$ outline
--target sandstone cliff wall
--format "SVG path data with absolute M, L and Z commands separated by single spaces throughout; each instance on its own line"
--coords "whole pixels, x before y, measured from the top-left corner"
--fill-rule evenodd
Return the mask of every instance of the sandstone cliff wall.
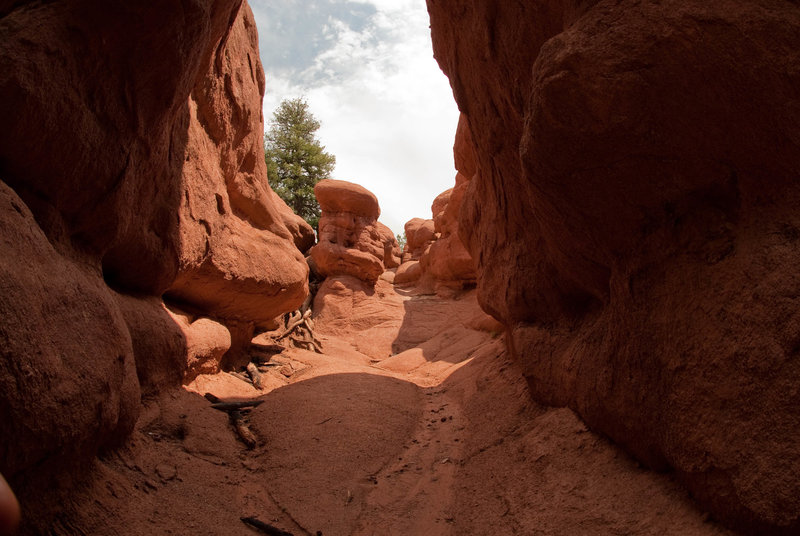
M 0 111 L 5 121 L 0 137 L 0 340 L 0 469 L 28 504 L 53 509 L 38 497 L 65 473 L 85 467 L 98 451 L 123 441 L 137 420 L 141 394 L 181 382 L 189 358 L 204 356 L 218 360 L 237 334 L 203 316 L 254 326 L 298 305 L 305 297 L 307 268 L 300 250 L 309 248 L 309 229 L 283 206 L 267 186 L 261 142 L 263 81 L 252 14 L 239 0 L 203 0 L 178 4 L 141 2 L 107 3 L 73 0 L 58 3 L 0 2 Z M 167 290 L 193 313 L 188 317 L 166 311 L 160 297 Z
M 478 174 L 468 183 L 458 232 L 478 262 L 478 288 L 482 307 L 508 326 L 508 344 L 522 363 L 531 388 L 541 401 L 573 407 L 595 429 L 607 434 L 653 468 L 673 468 L 703 506 L 730 524 L 755 533 L 800 531 L 800 407 L 796 402 L 800 379 L 800 282 L 796 268 L 800 259 L 800 92 L 800 6 L 790 1 L 545 1 L 537 2 L 428 0 L 435 55 L 448 77 L 474 141 Z

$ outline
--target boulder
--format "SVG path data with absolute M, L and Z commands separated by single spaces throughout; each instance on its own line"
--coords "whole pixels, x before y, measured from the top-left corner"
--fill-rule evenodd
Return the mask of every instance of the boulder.
M 405 223 L 404 229 L 407 239 L 402 258 L 403 263 L 413 260 L 418 260 L 430 245 L 436 238 L 435 233 L 435 225 L 433 220 L 427 220 L 419 218 L 414 218 Z
M 178 275 L 166 294 L 170 300 L 190 306 L 197 311 L 224 321 L 250 322 L 267 329 L 277 315 L 298 308 L 308 293 L 308 270 L 301 249 L 308 247 L 314 232 L 294 214 L 269 187 L 262 143 L 263 125 L 261 106 L 264 90 L 264 77 L 258 56 L 256 28 L 250 8 L 245 3 L 221 46 L 217 48 L 207 70 L 193 89 L 188 104 L 189 113 L 188 138 L 185 146 L 180 213 L 180 263 Z
M 198 318 L 191 314 L 183 311 L 176 307 L 171 307 L 166 309 L 176 325 L 180 330 L 185 340 L 185 372 L 181 380 L 184 384 L 191 383 L 199 374 L 214 374 L 220 372 L 220 364 L 225 353 L 231 348 L 232 342 L 231 332 L 224 325 L 211 319 L 202 317 Z
M 395 274 L 393 283 L 400 285 L 413 283 L 419 280 L 422 275 L 422 268 L 420 265 L 420 261 L 411 260 L 402 263 L 398 268 Z
M 509 346 L 523 367 L 533 394 L 544 403 L 573 407 L 591 427 L 608 435 L 648 465 L 660 469 L 672 467 L 701 505 L 727 524 L 755 534 L 800 532 L 800 406 L 796 403 L 800 363 L 799 327 L 800 187 L 796 179 L 800 163 L 800 70 L 800 8 L 797 3 L 735 0 L 701 3 L 684 1 L 538 2 L 428 0 L 435 55 L 450 81 L 473 138 L 477 168 L 462 202 L 459 232 L 477 264 L 477 284 L 482 307 L 509 327 Z
M 314 192 L 323 212 L 336 213 L 348 213 L 364 217 L 370 220 L 376 221 L 380 214 L 378 201 L 374 194 L 358 184 L 336 180 L 324 180 L 315 185 Z
M 357 184 L 335 180 L 322 180 L 315 187 L 315 194 L 320 204 L 322 213 L 319 222 L 319 242 L 309 252 L 316 269 L 321 276 L 350 275 L 368 283 L 375 283 L 387 267 L 397 266 L 397 255 L 399 247 L 391 230 L 377 221 L 380 211 L 377 199 L 372 193 Z

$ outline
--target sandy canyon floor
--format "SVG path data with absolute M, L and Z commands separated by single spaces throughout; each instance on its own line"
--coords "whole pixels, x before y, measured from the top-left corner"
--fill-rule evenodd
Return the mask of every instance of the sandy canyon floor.
M 324 355 L 292 348 L 272 359 L 279 364 L 266 374 L 263 392 L 227 373 L 199 377 L 194 383 L 147 401 L 132 439 L 123 448 L 99 460 L 87 485 L 75 490 L 53 530 L 54 534 L 141 535 L 263 535 L 240 520 L 250 516 L 293 535 L 695 535 L 730 534 L 695 507 L 685 491 L 667 475 L 647 471 L 607 440 L 590 431 L 570 410 L 544 407 L 531 401 L 521 374 L 505 353 L 502 335 L 479 329 L 481 314 L 473 291 L 448 300 L 397 289 L 381 281 L 377 293 L 356 304 L 349 329 L 319 324 Z M 249 414 L 249 425 L 259 443 L 251 451 L 237 438 L 226 414 L 212 409 L 204 393 L 227 399 L 259 398 L 264 402 Z M 403 351 L 376 359 L 376 349 L 388 343 Z

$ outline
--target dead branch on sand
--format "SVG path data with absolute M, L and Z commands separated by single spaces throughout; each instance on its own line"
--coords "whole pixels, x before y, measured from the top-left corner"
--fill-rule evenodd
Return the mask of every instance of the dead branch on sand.
M 262 532 L 271 536 L 293 536 L 292 533 L 287 532 L 277 528 L 273 526 L 263 522 L 254 517 L 241 517 L 241 521 L 257 529 Z
M 263 403 L 263 400 L 243 401 L 223 401 L 211 393 L 207 393 L 203 396 L 212 403 L 211 407 L 218 410 L 227 412 L 229 416 L 229 420 L 233 426 L 239 438 L 249 449 L 253 449 L 257 444 L 257 439 L 248 426 L 244 415 L 252 409 Z

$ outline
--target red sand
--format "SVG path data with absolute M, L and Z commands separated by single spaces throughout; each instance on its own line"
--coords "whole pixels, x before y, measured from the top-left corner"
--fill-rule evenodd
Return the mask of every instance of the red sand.
M 54 534 L 140 535 L 167 534 L 258 534 L 239 519 L 249 515 L 296 535 L 499 535 L 664 534 L 683 535 L 729 534 L 694 507 L 686 493 L 668 476 L 647 471 L 602 437 L 595 435 L 569 410 L 542 407 L 532 402 L 521 374 L 507 358 L 500 335 L 471 330 L 458 320 L 478 315 L 475 297 L 469 293 L 455 300 L 397 295 L 407 307 L 397 309 L 400 340 L 414 340 L 415 315 L 424 315 L 429 341 L 381 362 L 352 349 L 354 341 L 328 336 L 323 339 L 326 355 L 291 349 L 280 356 L 289 366 L 269 373 L 266 393 L 226 374 L 202 376 L 187 388 L 170 391 L 148 402 L 130 443 L 98 463 L 90 484 L 76 492 Z M 238 398 L 260 397 L 264 402 L 250 414 L 250 426 L 260 443 L 251 451 L 236 438 L 225 414 L 214 410 L 197 391 Z

